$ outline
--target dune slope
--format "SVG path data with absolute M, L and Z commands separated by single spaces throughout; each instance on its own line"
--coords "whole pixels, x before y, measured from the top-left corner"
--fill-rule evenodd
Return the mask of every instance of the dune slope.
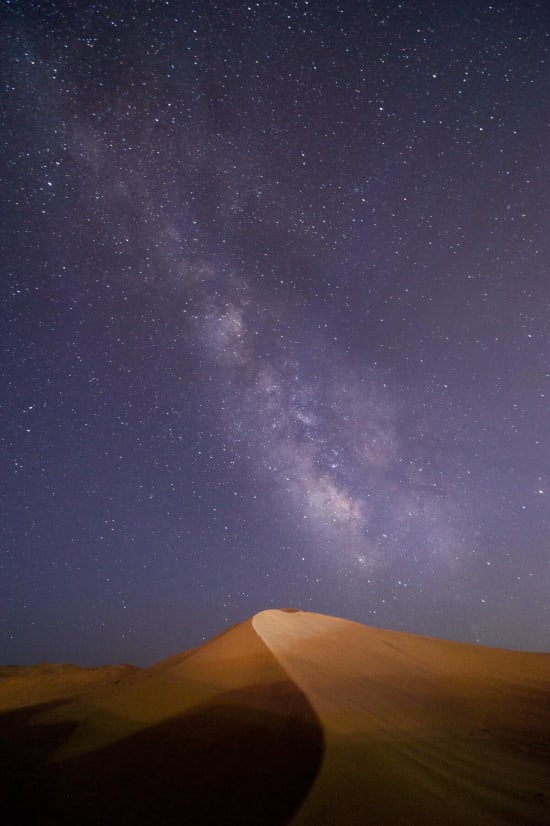
M 254 628 L 307 697 L 323 724 L 326 751 L 318 778 L 293 823 L 298 825 L 327 823 L 432 824 L 549 824 L 550 816 L 550 655 L 522 653 L 455 643 L 370 628 L 344 620 L 313 614 L 266 611 L 253 618 Z

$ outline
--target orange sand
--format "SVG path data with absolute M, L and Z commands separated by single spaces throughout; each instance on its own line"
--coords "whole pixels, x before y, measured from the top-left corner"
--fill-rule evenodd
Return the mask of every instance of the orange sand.
M 550 824 L 550 654 L 530 654 L 473 646 L 371 628 L 318 614 L 267 610 L 195 650 L 142 670 L 124 666 L 85 670 L 71 665 L 0 668 L 0 786 L 8 824 L 221 824 L 245 826 L 368 824 Z

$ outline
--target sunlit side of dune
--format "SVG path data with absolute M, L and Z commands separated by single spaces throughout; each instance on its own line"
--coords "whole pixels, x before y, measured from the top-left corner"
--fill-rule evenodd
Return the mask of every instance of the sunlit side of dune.
M 325 736 L 325 756 L 319 775 L 294 824 L 345 823 L 410 824 L 443 823 L 515 823 L 546 824 L 550 823 L 550 655 L 523 653 L 461 644 L 370 628 L 340 619 L 314 614 L 265 611 L 252 619 L 256 630 L 307 697 L 322 722 Z

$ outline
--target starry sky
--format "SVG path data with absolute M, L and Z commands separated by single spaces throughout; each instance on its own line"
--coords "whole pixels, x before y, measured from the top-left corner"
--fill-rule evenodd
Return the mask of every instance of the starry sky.
M 265 608 L 295 606 L 399 630 L 520 649 L 550 650 L 550 195 L 550 8 L 546 2 L 418 0 L 224 2 L 175 0 L 73 3 L 68 0 L 3 0 L 0 7 L 1 115 L 1 438 L 0 662 L 150 663 L 192 646 Z

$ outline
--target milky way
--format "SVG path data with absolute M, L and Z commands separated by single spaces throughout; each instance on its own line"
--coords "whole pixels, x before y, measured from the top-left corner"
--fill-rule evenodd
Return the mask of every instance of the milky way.
M 271 475 L 281 497 L 280 508 L 291 507 L 293 520 L 303 520 L 300 529 L 316 541 L 318 548 L 340 566 L 356 563 L 370 572 L 389 565 L 421 543 L 443 563 L 460 559 L 452 524 L 452 505 L 430 471 L 430 460 L 424 469 L 425 456 L 404 459 L 405 448 L 390 390 L 372 370 L 362 377 L 349 368 L 325 333 L 310 329 L 279 302 L 273 308 L 264 305 L 245 282 L 229 280 L 232 288 L 218 293 L 199 314 L 198 332 L 218 371 L 223 422 L 237 451 L 247 453 L 252 471 Z M 217 292 L 209 278 L 206 285 Z
M 4 502 L 0 660 L 151 661 L 193 644 L 265 607 L 289 604 L 410 631 L 521 648 L 548 648 L 550 557 L 548 545 L 550 233 L 548 229 L 548 12 L 544 4 L 348 3 L 199 4 L 182 2 L 94 4 L 84 11 L 67 2 L 13 2 L 3 3 L 3 326 L 2 481 Z

